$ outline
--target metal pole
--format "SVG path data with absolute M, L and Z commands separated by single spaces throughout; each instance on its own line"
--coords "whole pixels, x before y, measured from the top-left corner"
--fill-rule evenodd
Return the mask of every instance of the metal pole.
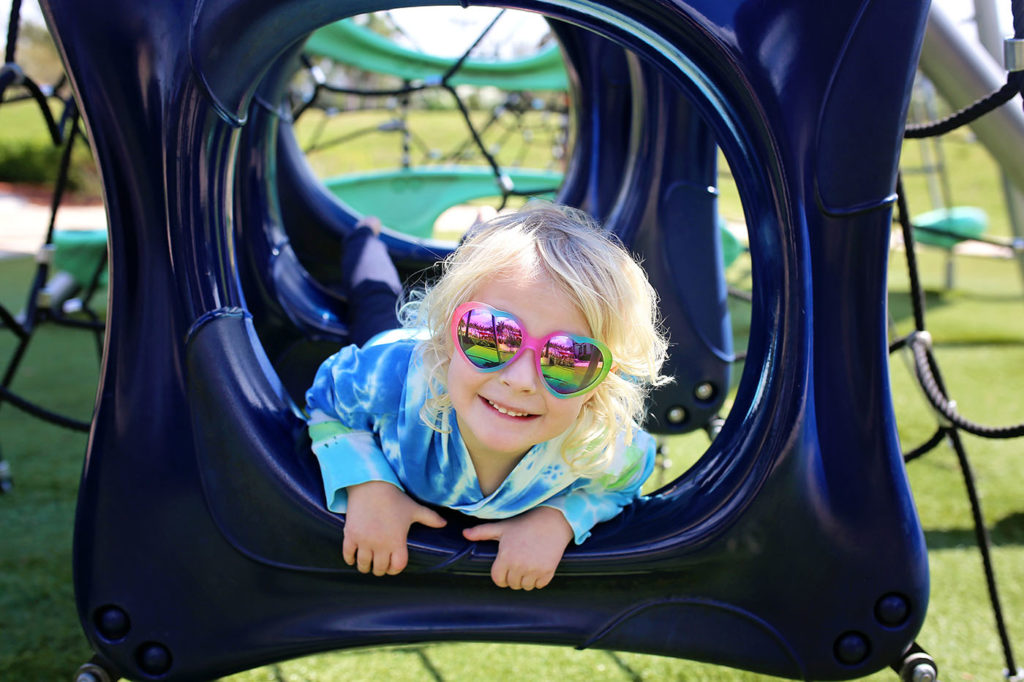
M 932 4 L 921 53 L 920 68 L 954 109 L 960 109 L 1000 88 L 1006 81 L 1006 71 L 983 49 L 962 37 L 954 23 L 939 6 Z M 971 124 L 972 128 L 979 140 L 996 160 L 1004 176 L 1004 184 L 1017 193 L 1024 191 L 1024 113 L 1019 100 L 1015 99 Z M 1024 206 L 1018 207 L 1009 199 L 1007 204 L 1015 236 L 1021 237 L 1020 217 L 1024 217 Z M 1018 262 L 1024 276 L 1024 254 L 1017 253 Z
M 975 22 L 979 40 L 989 54 L 999 63 L 1002 59 L 1004 34 L 999 25 L 999 19 L 995 0 L 974 0 Z M 1010 182 L 1005 172 L 1000 171 L 1000 176 L 1011 229 L 1014 236 L 1018 238 L 1024 238 L 1024 193 Z M 1024 278 L 1024 253 L 1017 253 L 1017 260 Z

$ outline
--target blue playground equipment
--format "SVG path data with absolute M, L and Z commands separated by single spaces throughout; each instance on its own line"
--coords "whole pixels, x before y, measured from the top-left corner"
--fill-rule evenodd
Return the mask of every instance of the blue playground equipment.
M 675 345 L 670 368 L 678 381 L 656 393 L 649 429 L 664 433 L 682 433 L 710 425 L 720 409 L 729 387 L 733 357 L 723 269 L 722 232 L 715 205 L 716 147 L 709 130 L 683 96 L 673 96 L 655 71 L 633 58 L 633 74 L 624 50 L 588 31 L 555 22 L 555 31 L 563 45 L 576 100 L 578 144 L 558 200 L 590 209 L 645 258 L 652 277 L 673 288 L 662 295 L 662 307 Z M 415 238 L 445 207 L 494 192 L 494 174 L 461 168 L 414 168 L 316 181 L 304 161 L 286 117 L 269 124 L 280 131 L 276 162 L 262 158 L 271 146 L 264 144 L 254 147 L 255 159 L 243 166 L 255 169 L 274 167 L 275 173 L 259 173 L 269 185 L 249 202 L 254 215 L 262 205 L 280 205 L 281 215 L 257 225 L 281 224 L 293 252 L 315 281 L 337 285 L 341 236 L 351 229 L 361 210 L 377 214 L 408 237 L 392 243 L 392 254 L 413 273 L 450 251 L 451 245 Z M 661 248 L 655 235 L 646 244 L 634 237 L 640 230 L 651 235 L 665 228 L 641 198 L 660 195 L 677 204 L 674 208 L 687 217 L 668 232 L 674 242 L 671 253 Z M 292 60 L 285 57 L 274 74 L 263 79 L 260 102 L 283 99 Z M 300 397 L 326 353 L 319 347 L 296 378 L 281 376 L 294 395 Z M 509 171 L 520 191 L 559 185 L 553 173 Z M 673 158 L 659 131 L 678 129 L 693 153 L 683 159 Z M 281 268 L 267 266 L 252 274 L 256 278 Z M 282 118 L 279 108 L 270 108 L 278 120 Z M 314 308 L 302 316 L 319 315 Z M 262 126 L 250 122 L 249 131 Z
M 669 367 L 678 381 L 654 398 L 654 431 L 686 430 L 702 407 L 724 398 L 730 362 L 714 186 L 715 144 L 723 150 L 744 200 L 755 279 L 747 362 L 728 418 L 707 452 L 685 475 L 600 527 L 584 545 L 569 549 L 552 585 L 539 592 L 520 593 L 494 588 L 488 574 L 496 546 L 462 539 L 465 520 L 449 512 L 446 529 L 412 529 L 409 569 L 388 581 L 361 575 L 343 564 L 338 547 L 345 520 L 324 510 L 319 476 L 291 396 L 319 345 L 344 343 L 343 304 L 321 283 L 299 235 L 342 235 L 356 220 L 288 151 L 286 114 L 273 103 L 286 64 L 315 29 L 345 16 L 385 8 L 371 1 L 233 0 L 147 4 L 118 0 L 102 13 L 81 0 L 41 2 L 70 74 L 101 167 L 110 219 L 110 307 L 105 361 L 75 522 L 75 600 L 98 666 L 133 679 L 206 679 L 277 660 L 337 648 L 430 640 L 538 642 L 672 655 L 802 679 L 852 679 L 904 660 L 923 621 L 929 596 L 925 546 L 906 480 L 888 391 L 885 272 L 899 147 L 927 2 L 776 5 L 736 0 L 650 3 L 568 0 L 508 3 L 550 16 L 566 52 L 582 132 L 560 199 L 589 208 L 644 258 L 677 346 Z M 450 246 L 389 234 L 388 245 L 406 275 L 442 256 Z M 710 376 L 680 348 L 705 348 Z

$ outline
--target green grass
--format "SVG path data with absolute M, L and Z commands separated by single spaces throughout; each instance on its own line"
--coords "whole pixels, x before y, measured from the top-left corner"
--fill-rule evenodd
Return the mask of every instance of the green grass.
M 34 101 L 27 101 L 4 103 L 0 110 L 0 143 L 12 143 L 16 142 L 42 146 L 52 143 L 48 129 L 37 105 Z M 51 112 L 58 121 L 61 113 L 52 105 Z
M 12 494 L 0 496 L 0 522 L 4 535 L 0 561 L 0 680 L 43 680 L 68 679 L 71 672 L 91 654 L 78 626 L 71 582 L 70 548 L 76 495 L 86 441 L 84 434 L 63 430 L 26 416 L 6 404 L 0 405 L 0 448 L 13 469 L 16 486 Z M 90 333 L 46 325 L 38 328 L 12 387 L 27 398 L 81 420 L 89 420 L 100 364 Z M 22 309 L 34 264 L 28 259 L 0 260 L 0 302 L 13 312 Z M 4 368 L 15 346 L 13 335 L 0 328 L 0 362 Z
M 15 493 L 0 498 L 5 541 L 0 558 L 0 619 L 5 635 L 0 641 L 0 680 L 47 680 L 64 678 L 90 655 L 78 626 L 70 580 L 70 546 L 76 489 L 86 438 L 26 417 L 5 404 L 0 411 L 0 446 L 15 470 Z M 767 680 L 772 678 L 693 662 L 653 656 L 531 645 L 465 643 L 339 652 L 280 663 L 230 677 L 231 682 L 266 680 L 476 680 L 485 667 L 488 679 L 549 680 L 554 672 L 564 680 Z M 1018 388 L 1024 383 L 1024 301 L 1015 262 L 960 258 L 957 290 L 940 291 L 942 254 L 924 251 L 920 260 L 930 289 L 928 322 L 936 337 L 936 354 L 962 413 L 977 420 L 1003 424 L 1023 418 Z M 1002 664 L 961 479 L 951 450 L 942 447 L 908 468 L 930 549 L 933 590 L 929 615 L 919 641 L 938 658 L 945 680 L 998 680 Z M 1024 503 L 1021 498 L 1021 441 L 993 441 L 964 436 L 984 502 L 1002 596 L 1017 655 L 1024 656 Z M 50 406 L 87 419 L 97 376 L 97 360 L 92 340 L 82 332 L 43 326 L 35 339 L 14 387 Z M 935 422 L 900 360 L 892 362 L 893 394 L 905 447 L 913 446 L 931 434 Z M 0 262 L 0 301 L 18 310 L 33 264 L 24 259 Z M 673 439 L 668 448 L 675 475 L 707 447 L 703 433 Z M 901 327 L 908 325 L 905 281 L 900 254 L 892 254 L 892 309 Z M 0 335 L 0 351 L 5 359 L 13 342 Z M 895 675 L 885 670 L 868 679 L 893 680 Z
M 945 168 L 950 180 L 950 205 L 965 205 L 976 206 L 986 211 L 990 220 L 989 233 L 996 235 L 1010 235 L 1010 226 L 1004 205 L 1001 185 L 997 168 L 989 154 L 975 142 L 967 130 L 957 130 L 943 137 L 940 147 Z M 903 161 L 905 192 L 912 200 L 911 213 L 916 215 L 943 205 L 933 205 L 928 187 L 927 174 L 920 172 L 923 166 L 921 141 L 907 141 L 904 145 Z M 935 158 L 934 145 L 930 156 Z
M 62 156 L 64 150 L 55 146 L 37 104 L 33 101 L 5 102 L 0 109 L 0 181 L 23 182 L 34 184 L 49 184 L 55 181 Z M 79 138 L 72 153 L 72 162 L 69 172 L 69 191 L 85 197 L 100 197 L 100 180 L 97 168 L 88 145 Z M 51 99 L 49 107 L 56 121 L 60 121 L 61 112 Z
M 395 119 L 397 112 L 381 110 L 350 111 L 342 115 L 326 117 L 320 110 L 311 110 L 301 116 L 295 127 L 295 134 L 301 148 L 309 150 L 308 159 L 318 177 L 330 177 L 338 174 L 379 169 L 392 169 L 400 166 L 402 157 L 402 138 L 401 133 L 376 131 L 377 127 Z M 552 132 L 557 126 L 557 116 L 540 112 L 526 112 L 521 123 L 533 131 L 534 139 L 527 143 L 520 134 L 506 134 L 514 122 L 506 117 L 501 124 L 485 128 L 491 112 L 482 110 L 471 112 L 471 117 L 486 147 L 501 166 L 559 170 L 564 170 L 564 164 L 552 160 Z M 470 140 L 464 120 L 456 110 L 415 110 L 409 113 L 407 126 L 412 135 L 410 161 L 413 166 L 434 164 L 458 150 L 465 150 L 455 162 L 486 167 L 487 162 Z M 347 139 L 344 143 L 329 145 L 330 140 Z M 323 149 L 309 149 L 315 144 Z
M 15 492 L 0 499 L 4 538 L 0 561 L 0 680 L 63 680 L 91 654 L 78 625 L 71 584 L 70 550 L 76 491 L 87 438 L 32 419 L 5 405 L 0 408 L 0 447 L 14 469 Z M 532 645 L 449 643 L 413 647 L 343 651 L 285 662 L 232 676 L 231 682 L 359 680 L 552 680 L 768 680 L 773 678 L 693 662 L 661 657 Z M 977 421 L 1000 424 L 1024 420 L 1020 388 L 1024 383 L 1024 296 L 1017 262 L 960 257 L 955 290 L 942 290 L 944 255 L 931 249 L 921 251 L 921 272 L 928 291 L 928 321 L 943 374 L 962 413 Z M 953 453 L 944 445 L 908 468 L 930 551 L 932 594 L 929 615 L 918 641 L 937 657 L 944 680 L 1001 680 L 1002 661 L 960 474 Z M 1005 612 L 1018 659 L 1024 659 L 1024 515 L 1022 441 L 992 441 L 964 435 L 984 504 Z M 34 340 L 13 388 L 41 403 L 81 419 L 88 419 L 99 373 L 93 340 L 84 332 L 43 325 Z M 992 162 L 978 146 L 950 142 L 946 159 L 955 178 L 954 201 L 984 207 L 990 213 L 992 234 L 1009 234 Z M 936 423 L 901 359 L 894 356 L 891 371 L 894 404 L 904 447 L 911 448 L 931 435 Z M 33 265 L 29 259 L 0 261 L 0 304 L 20 310 Z M 890 308 L 900 332 L 911 328 L 906 277 L 901 253 L 891 255 Z M 668 448 L 672 478 L 700 456 L 708 442 L 701 433 L 671 439 Z M 930 209 L 919 177 L 907 182 L 915 213 Z M 745 306 L 737 302 L 733 309 L 741 349 L 746 333 Z M 749 284 L 749 265 L 742 259 L 729 272 L 731 282 Z M 14 345 L 12 336 L 0 329 L 0 362 L 5 362 Z M 724 210 L 741 215 L 733 191 L 723 191 Z M 350 165 L 378 163 L 364 152 L 348 157 Z M 8 130 L 10 110 L 0 111 L 0 130 Z M 894 680 L 894 674 L 884 670 L 867 679 Z M 439 113 L 433 128 L 452 118 Z M 327 167 L 325 174 L 346 170 Z

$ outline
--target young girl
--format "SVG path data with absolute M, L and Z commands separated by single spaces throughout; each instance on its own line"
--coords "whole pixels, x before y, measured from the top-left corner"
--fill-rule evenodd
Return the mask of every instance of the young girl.
M 362 347 L 348 346 L 323 363 L 307 396 L 310 436 L 321 467 L 329 510 L 346 513 L 342 557 L 363 573 L 396 575 L 408 564 L 407 533 L 412 523 L 441 528 L 446 520 L 423 504 L 444 506 L 487 521 L 464 530 L 470 541 L 496 540 L 500 545 L 490 573 L 497 586 L 528 590 L 547 586 L 569 542 L 583 543 L 595 524 L 612 518 L 637 497 L 654 464 L 654 438 L 638 428 L 648 387 L 667 380 L 659 374 L 668 345 L 657 323 L 656 296 L 643 271 L 617 241 L 580 211 L 538 202 L 478 226 L 444 263 L 438 283 L 401 309 L 405 327 L 426 328 L 419 341 L 406 334 L 381 334 Z M 365 265 L 384 249 L 366 227 L 346 247 Z M 397 291 L 396 278 L 389 274 L 354 288 Z

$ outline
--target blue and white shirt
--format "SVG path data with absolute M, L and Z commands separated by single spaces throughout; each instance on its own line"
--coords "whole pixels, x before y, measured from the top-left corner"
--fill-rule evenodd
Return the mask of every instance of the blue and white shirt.
M 420 419 L 420 411 L 427 397 L 427 379 L 416 339 L 404 338 L 394 342 L 345 347 L 323 363 L 306 395 L 312 449 L 320 462 L 328 509 L 342 514 L 347 505 L 346 487 L 374 480 L 392 483 L 421 502 L 447 507 L 481 519 L 505 519 L 542 505 L 559 509 L 572 527 L 577 544 L 584 542 L 595 524 L 612 518 L 637 497 L 655 464 L 655 441 L 651 435 L 636 428 L 630 446 L 620 440 L 602 475 L 581 478 L 569 468 L 561 452 L 562 436 L 531 448 L 497 489 L 484 496 L 455 418 L 448 419 L 443 433 L 431 429 Z

